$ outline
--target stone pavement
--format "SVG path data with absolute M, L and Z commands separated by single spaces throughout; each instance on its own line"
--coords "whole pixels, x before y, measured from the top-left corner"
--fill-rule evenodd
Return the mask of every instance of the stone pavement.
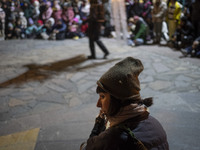
M 174 51 L 168 47 L 153 45 L 149 45 L 137 47 L 129 47 L 122 41 L 117 41 L 114 39 L 103 39 L 103 41 L 111 53 L 107 59 L 87 60 L 86 57 L 89 53 L 88 42 L 86 38 L 78 40 L 51 41 L 31 40 L 22 40 L 0 41 L 0 103 L 0 150 L 7 150 L 13 147 L 17 150 L 22 150 L 22 147 L 27 150 L 74 150 L 79 149 L 80 144 L 87 139 L 93 126 L 94 120 L 99 111 L 96 107 L 98 96 L 95 92 L 96 82 L 105 71 L 118 61 L 128 56 L 136 57 L 142 60 L 145 68 L 140 76 L 142 97 L 154 96 L 154 104 L 150 109 L 150 113 L 160 121 L 167 132 L 169 144 L 171 150 L 200 150 L 200 144 L 199 139 L 200 131 L 200 91 L 200 67 L 199 59 L 191 58 L 179 58 L 182 54 L 178 51 Z M 97 48 L 97 54 L 98 58 L 103 57 L 103 53 Z

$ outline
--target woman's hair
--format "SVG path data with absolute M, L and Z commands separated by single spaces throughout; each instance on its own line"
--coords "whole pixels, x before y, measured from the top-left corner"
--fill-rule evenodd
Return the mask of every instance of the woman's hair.
M 115 98 L 114 96 L 110 95 L 110 103 L 108 113 L 107 115 L 110 116 L 114 116 L 119 112 L 122 107 L 129 105 L 132 103 L 143 104 L 147 107 L 149 107 L 153 104 L 153 100 L 152 97 L 144 99 L 139 98 L 135 99 L 135 98 L 123 100 Z M 96 93 L 107 93 L 106 91 L 101 88 L 102 87 L 97 86 L 96 91 Z

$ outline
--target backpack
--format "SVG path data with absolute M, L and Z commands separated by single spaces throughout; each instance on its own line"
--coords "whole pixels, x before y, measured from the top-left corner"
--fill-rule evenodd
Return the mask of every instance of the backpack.
M 128 141 L 132 142 L 130 144 L 132 149 L 133 148 L 135 150 L 147 150 L 147 149 L 141 141 L 137 139 L 131 129 L 126 126 L 122 124 L 123 125 L 119 125 L 119 128 L 126 132 L 128 135 Z

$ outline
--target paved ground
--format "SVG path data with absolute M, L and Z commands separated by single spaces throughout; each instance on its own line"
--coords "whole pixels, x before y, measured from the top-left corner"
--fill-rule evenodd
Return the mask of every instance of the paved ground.
M 87 60 L 85 59 L 89 52 L 87 40 L 86 38 L 78 40 L 53 41 L 23 40 L 0 41 L 0 103 L 0 150 L 16 149 L 37 150 L 74 150 L 79 149 L 79 144 L 87 139 L 93 125 L 94 119 L 99 110 L 95 107 L 98 96 L 95 92 L 96 82 L 105 71 L 118 61 L 128 56 L 132 56 L 141 59 L 144 64 L 145 69 L 140 76 L 141 86 L 142 88 L 141 93 L 142 97 L 154 96 L 154 104 L 150 109 L 150 113 L 160 121 L 166 130 L 171 150 L 200 150 L 200 125 L 199 127 L 200 119 L 200 67 L 199 59 L 189 58 L 180 58 L 181 54 L 179 51 L 174 51 L 168 47 L 152 45 L 136 47 L 129 47 L 122 41 L 117 41 L 114 39 L 102 39 L 111 52 L 107 60 L 99 59 L 95 60 Z M 97 56 L 100 58 L 104 55 L 97 47 Z

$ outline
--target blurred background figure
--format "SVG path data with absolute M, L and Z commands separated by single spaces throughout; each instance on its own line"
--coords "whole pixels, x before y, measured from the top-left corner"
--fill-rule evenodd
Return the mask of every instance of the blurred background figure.
M 156 0 L 154 4 L 153 3 L 152 15 L 152 19 L 154 26 L 154 37 L 155 35 L 153 42 L 155 44 L 160 44 L 162 33 L 162 29 L 163 21 L 165 21 L 165 18 L 167 7 L 166 3 L 161 0 Z

